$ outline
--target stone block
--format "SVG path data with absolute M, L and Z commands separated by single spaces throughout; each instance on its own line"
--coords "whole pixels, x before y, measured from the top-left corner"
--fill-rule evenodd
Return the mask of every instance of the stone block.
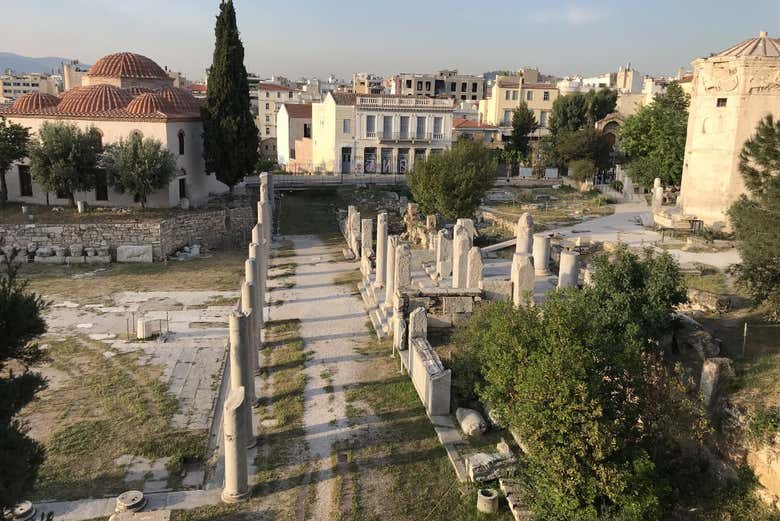
M 470 297 L 442 297 L 443 311 L 445 315 L 457 313 L 469 313 L 473 312 L 473 299 Z
M 498 453 L 491 454 L 483 453 L 477 453 L 467 457 L 467 469 L 469 477 L 473 482 L 484 482 L 502 478 L 511 477 L 514 472 L 514 468 L 516 461 L 514 457 Z
M 65 260 L 64 256 L 37 256 L 33 259 L 35 263 L 46 264 L 64 264 Z
M 110 264 L 111 260 L 110 256 L 100 256 L 94 255 L 96 256 L 89 256 L 85 257 L 85 264 Z
M 507 280 L 491 279 L 484 279 L 482 284 L 483 286 L 483 295 L 486 300 L 495 301 L 507 301 L 512 299 L 512 282 Z
M 117 247 L 117 262 L 122 263 L 149 263 L 153 262 L 153 250 L 152 245 L 124 245 Z

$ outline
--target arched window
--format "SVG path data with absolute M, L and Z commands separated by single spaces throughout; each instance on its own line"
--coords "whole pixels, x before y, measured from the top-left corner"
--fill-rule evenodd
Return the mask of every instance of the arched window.
M 185 132 L 181 129 L 178 133 L 178 147 L 179 155 L 184 155 L 185 145 L 184 147 L 185 137 Z
M 131 136 L 136 136 L 139 138 L 143 139 L 143 135 L 141 131 L 139 130 L 135 130 L 131 132 Z

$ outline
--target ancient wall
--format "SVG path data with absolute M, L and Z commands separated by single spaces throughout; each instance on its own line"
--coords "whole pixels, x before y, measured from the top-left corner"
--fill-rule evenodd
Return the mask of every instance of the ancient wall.
M 182 213 L 167 219 L 120 223 L 74 223 L 52 224 L 33 223 L 27 224 L 0 224 L 0 238 L 4 245 L 26 248 L 32 243 L 42 246 L 61 246 L 67 248 L 75 244 L 80 244 L 87 248 L 108 248 L 114 251 L 118 245 L 152 245 L 155 260 L 159 260 L 187 244 L 198 243 L 210 248 L 238 243 L 251 235 L 251 228 L 256 220 L 252 207 L 241 207 L 232 209 Z

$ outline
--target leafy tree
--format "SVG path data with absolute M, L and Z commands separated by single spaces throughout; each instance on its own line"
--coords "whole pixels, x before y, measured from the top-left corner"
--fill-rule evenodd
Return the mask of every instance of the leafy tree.
M 512 131 L 507 145 L 507 149 L 518 152 L 523 157 L 528 157 L 529 149 L 530 134 L 534 132 L 539 126 L 535 118 L 533 111 L 529 109 L 525 102 L 521 102 L 519 106 L 512 112 Z
M 122 139 L 116 144 L 109 146 L 104 158 L 104 163 L 109 183 L 120 193 L 130 192 L 136 203 L 140 203 L 143 209 L 146 204 L 148 196 L 155 191 L 167 187 L 176 174 L 176 160 L 172 153 L 164 147 L 158 139 L 144 138 L 137 134 L 133 134 L 127 139 Z
M 592 161 L 597 168 L 608 168 L 610 160 L 610 145 L 602 133 L 594 128 L 587 128 L 576 131 L 565 131 L 549 138 L 547 144 L 542 148 L 547 164 L 555 164 L 564 169 L 573 161 L 585 159 Z
M 83 130 L 73 124 L 57 122 L 44 122 L 39 129 L 37 139 L 32 140 L 29 147 L 30 166 L 32 175 L 40 185 L 50 192 L 67 193 L 71 206 L 75 206 L 75 192 L 91 190 L 95 188 L 100 170 L 98 164 L 102 150 L 101 137 L 97 129 L 93 127 Z
M 615 111 L 618 96 L 617 91 L 605 87 L 597 91 L 593 89 L 586 94 L 587 110 L 586 115 L 587 125 L 592 126 L 598 121 Z
M 28 291 L 26 283 L 17 278 L 17 266 L 13 261 L 15 251 L 0 269 L 0 469 L 0 518 L 31 491 L 38 469 L 44 458 L 42 446 L 27 435 L 27 427 L 17 416 L 20 410 L 35 398 L 36 394 L 45 388 L 45 381 L 40 375 L 29 369 L 43 359 L 43 353 L 33 341 L 47 330 L 42 314 L 47 304 L 37 295 Z
M 486 192 L 492 185 L 496 169 L 496 163 L 489 149 L 480 141 L 461 139 L 456 142 L 451 149 L 431 156 L 423 160 L 415 162 L 414 169 L 406 174 L 408 183 L 414 199 L 425 213 L 438 213 L 448 218 L 468 217 L 474 214 Z
M 244 49 L 237 30 L 235 11 L 232 0 L 227 0 L 220 3 L 220 13 L 217 18 L 215 30 L 216 39 L 212 65 L 209 70 L 206 102 L 202 110 L 202 115 L 204 130 L 204 155 L 207 171 L 215 173 L 218 180 L 227 185 L 232 193 L 232 188 L 245 177 L 254 171 L 258 158 L 258 131 L 251 112 L 247 75 L 244 63 Z
M 575 160 L 569 163 L 569 177 L 581 183 L 590 179 L 596 174 L 596 168 L 594 162 L 589 159 L 578 159 L 580 160 Z
M 780 322 L 780 228 L 777 224 L 780 220 L 780 121 L 775 121 L 772 115 L 768 115 L 757 126 L 756 134 L 744 144 L 740 157 L 739 169 L 749 195 L 742 195 L 728 211 L 738 243 L 738 247 L 742 261 L 737 267 L 738 278 L 745 284 L 755 302 L 767 304 L 770 318 Z
M 559 97 L 554 101 L 549 121 L 552 134 L 556 135 L 560 132 L 574 132 L 593 125 L 615 110 L 617 99 L 617 92 L 607 88 L 603 88 L 597 91 L 592 90 L 585 94 L 581 93 L 574 93 Z
M 29 131 L 26 127 L 13 123 L 8 123 L 4 118 L 0 118 L 0 204 L 4 203 L 8 198 L 8 192 L 5 175 L 13 162 L 23 159 L 27 153 L 27 147 L 29 140 Z
M 463 352 L 472 369 L 479 368 L 471 391 L 493 408 L 499 418 L 519 434 L 527 449 L 523 468 L 530 505 L 539 518 L 557 520 L 625 519 L 629 520 L 660 519 L 668 505 L 668 483 L 657 467 L 670 457 L 669 447 L 678 447 L 690 440 L 701 439 L 704 418 L 700 406 L 685 394 L 686 390 L 677 373 L 661 363 L 656 340 L 668 325 L 673 307 L 685 298 L 679 269 L 668 254 L 655 255 L 649 250 L 640 256 L 621 248 L 611 255 L 597 258 L 592 287 L 554 291 L 542 305 L 517 308 L 506 302 L 481 306 L 458 337 L 459 349 L 455 354 L 456 375 Z M 456 381 L 456 388 L 470 390 L 467 384 Z
M 629 173 L 636 182 L 648 188 L 652 186 L 655 178 L 659 176 L 664 184 L 679 185 L 681 180 L 687 131 L 688 111 L 689 98 L 677 83 L 671 83 L 664 94 L 657 95 L 653 103 L 641 108 L 637 113 L 629 117 L 620 132 L 619 145 L 623 153 L 627 156 Z

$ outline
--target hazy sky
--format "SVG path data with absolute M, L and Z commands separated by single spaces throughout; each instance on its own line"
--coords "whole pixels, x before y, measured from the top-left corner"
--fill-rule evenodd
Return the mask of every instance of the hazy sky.
M 454 67 L 469 73 L 534 65 L 550 75 L 591 74 L 615 70 L 627 61 L 644 74 L 671 74 L 697 57 L 716 52 L 766 29 L 773 37 L 780 37 L 780 0 L 753 0 L 749 2 L 714 0 L 613 0 L 601 1 L 451 0 L 447 1 L 411 0 L 374 1 L 368 0 L 235 0 L 239 27 L 246 51 L 246 69 L 262 76 L 283 75 L 290 77 L 337 75 L 348 79 L 354 70 L 383 74 L 399 72 L 425 72 Z M 0 0 L 0 50 L 33 56 L 65 56 L 92 63 L 104 54 L 125 50 L 141 53 L 196 80 L 203 77 L 213 50 L 213 27 L 219 0 Z

